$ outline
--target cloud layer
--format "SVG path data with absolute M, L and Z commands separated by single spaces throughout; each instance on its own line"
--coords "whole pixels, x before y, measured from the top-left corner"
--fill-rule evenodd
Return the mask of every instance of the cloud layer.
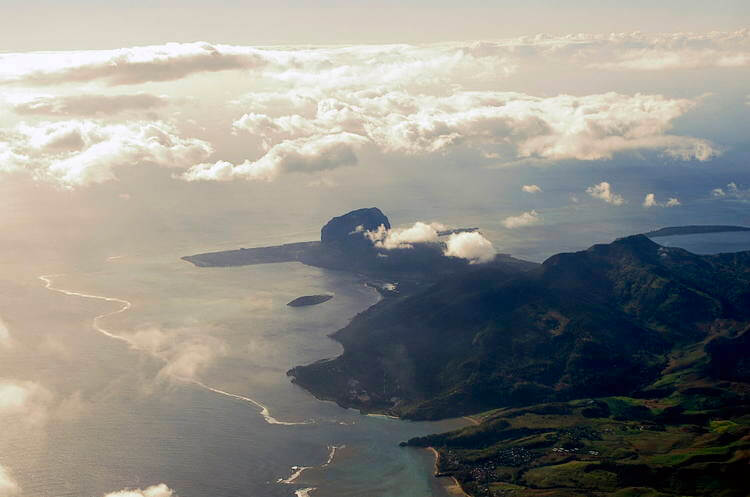
M 227 181 L 239 178 L 249 180 L 273 180 L 279 173 L 292 172 L 312 173 L 357 164 L 357 158 L 355 151 L 367 143 L 366 139 L 358 135 L 349 133 L 335 133 L 337 134 L 321 135 L 285 140 L 272 146 L 269 151 L 258 160 L 245 162 L 236 165 L 226 161 L 218 161 L 214 163 L 203 163 L 193 166 L 180 177 L 188 181 Z
M 197 73 L 243 70 L 284 82 L 310 86 L 329 86 L 396 85 L 406 83 L 435 84 L 469 73 L 473 79 L 493 80 L 531 66 L 553 62 L 600 70 L 619 71 L 646 71 L 717 67 L 745 67 L 750 65 L 750 35 L 747 29 L 731 32 L 646 34 L 642 33 L 581 34 L 557 36 L 543 34 L 493 41 L 461 42 L 424 45 L 359 45 L 344 47 L 265 48 L 197 42 L 132 47 L 109 50 L 89 50 L 62 52 L 9 53 L 0 55 L 0 84 L 51 85 L 65 83 L 101 82 L 106 85 L 127 85 L 177 80 Z
M 257 47 L 194 42 L 100 50 L 0 54 L 0 84 L 8 87 L 7 108 L 30 123 L 16 123 L 0 133 L 0 168 L 4 171 L 31 171 L 35 178 L 55 181 L 71 188 L 116 179 L 115 168 L 143 162 L 184 169 L 173 176 L 189 181 L 272 180 L 286 173 L 326 171 L 359 163 L 364 149 L 385 160 L 392 156 L 440 156 L 472 149 L 476 156 L 500 165 L 518 164 L 527 159 L 543 162 L 607 160 L 624 153 L 650 152 L 673 160 L 708 161 L 722 154 L 722 147 L 704 138 L 674 132 L 675 123 L 702 104 L 701 97 L 679 98 L 653 93 L 593 91 L 574 95 L 548 90 L 542 94 L 496 91 L 508 77 L 538 77 L 540 71 L 571 70 L 596 76 L 606 72 L 750 67 L 750 35 L 747 29 L 733 32 L 645 34 L 640 33 L 612 34 L 536 35 L 503 40 L 415 45 L 402 44 L 325 47 Z M 226 94 L 219 97 L 214 87 L 198 80 L 186 99 L 169 99 L 146 92 L 138 85 L 172 82 L 201 73 L 219 79 L 222 71 L 243 71 L 243 77 L 222 79 Z M 216 115 L 186 117 L 187 102 L 204 97 Z M 211 134 L 213 143 L 181 134 L 175 123 Z M 165 107 L 169 101 L 173 122 L 159 120 L 147 111 Z M 133 91 L 111 95 L 105 87 L 132 85 Z M 221 133 L 249 143 L 231 147 Z M 44 86 L 49 95 L 38 95 L 37 86 Z M 33 121 L 41 116 L 62 121 Z M 193 88 L 207 93 L 193 97 Z M 539 193 L 528 185 L 527 193 Z
M 267 100 L 288 101 L 280 108 L 293 108 L 303 101 L 308 113 L 278 115 L 247 113 L 234 122 L 234 129 L 260 139 L 266 151 L 259 159 L 236 165 L 224 161 L 194 166 L 183 177 L 188 180 L 271 179 L 281 171 L 317 171 L 355 163 L 357 148 L 369 143 L 384 154 L 395 153 L 410 155 L 445 153 L 460 146 L 476 148 L 504 163 L 526 158 L 545 160 L 595 160 L 610 159 L 617 153 L 652 149 L 674 159 L 706 161 L 718 155 L 718 149 L 708 140 L 670 134 L 672 121 L 692 109 L 697 103 L 687 99 L 669 99 L 659 95 L 627 95 L 612 93 L 576 97 L 568 95 L 543 98 L 519 93 L 484 91 L 458 91 L 446 96 L 415 95 L 401 90 L 376 90 L 354 92 L 329 92 L 319 96 L 283 94 L 262 96 L 260 106 Z M 338 145 L 332 158 L 321 153 L 321 145 Z
M 56 52 L 14 53 L 0 55 L 0 84 L 50 85 L 98 81 L 110 86 L 140 84 L 149 82 L 170 81 L 180 79 L 195 73 L 257 68 L 266 64 L 267 58 L 260 55 L 259 50 L 249 47 L 240 47 L 197 42 L 193 43 L 170 43 L 162 45 L 103 50 Z
M 165 106 L 168 102 L 166 98 L 145 93 L 109 95 L 88 94 L 84 95 L 50 96 L 30 96 L 12 104 L 12 108 L 15 113 L 22 115 L 60 116 L 67 117 L 92 117 L 115 114 L 126 111 L 141 111 L 150 110 Z
M 54 181 L 66 186 L 77 186 L 103 182 L 115 178 L 114 168 L 138 164 L 153 164 L 164 167 L 183 167 L 187 164 L 206 158 L 212 151 L 211 145 L 201 140 L 181 137 L 172 125 L 162 122 L 135 121 L 118 124 L 109 124 L 92 120 L 66 120 L 62 121 L 47 121 L 36 124 L 21 123 L 13 130 L 0 132 L 0 171 L 28 171 L 37 179 Z

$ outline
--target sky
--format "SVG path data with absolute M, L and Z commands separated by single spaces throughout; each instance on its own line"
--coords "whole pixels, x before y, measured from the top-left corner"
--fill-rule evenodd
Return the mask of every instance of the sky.
M 750 8 L 743 0 L 720 0 L 709 2 L 701 0 L 622 1 L 614 0 L 531 0 L 523 2 L 470 0 L 460 2 L 415 0 L 409 1 L 384 0 L 376 3 L 361 0 L 281 1 L 270 2 L 229 0 L 210 2 L 191 0 L 104 2 L 91 0 L 45 1 L 3 0 L 4 9 L 11 14 L 0 19 L 0 45 L 5 50 L 30 50 L 100 48 L 116 48 L 120 46 L 199 40 L 238 44 L 416 43 L 474 39 L 494 39 L 537 33 L 567 34 L 574 32 L 643 32 L 732 30 L 746 27 Z
M 266 231 L 280 239 L 311 237 L 329 217 L 361 206 L 379 205 L 401 227 L 480 224 L 496 249 L 543 260 L 554 248 L 533 249 L 541 241 L 557 240 L 559 250 L 668 224 L 694 222 L 746 224 L 750 185 L 747 123 L 750 119 L 750 6 L 742 1 L 619 2 L 601 1 L 461 2 L 275 2 L 272 7 L 260 2 L 20 2 L 4 0 L 0 29 L 0 185 L 6 202 L 0 218 L 19 247 L 38 246 L 52 233 L 79 252 L 92 248 L 78 238 L 95 236 L 111 245 L 147 240 L 168 231 L 188 244 L 198 239 L 208 247 L 220 240 L 254 240 L 243 220 L 263 218 Z

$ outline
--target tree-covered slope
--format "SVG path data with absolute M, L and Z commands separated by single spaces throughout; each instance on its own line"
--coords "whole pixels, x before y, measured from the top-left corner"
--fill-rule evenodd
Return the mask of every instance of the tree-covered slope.
M 555 255 L 538 268 L 521 274 L 498 267 L 480 267 L 443 281 L 418 294 L 398 299 L 388 299 L 356 317 L 351 324 L 334 335 L 346 348 L 342 357 L 292 369 L 293 380 L 322 398 L 335 400 L 343 406 L 382 411 L 413 418 L 437 418 L 465 414 L 493 408 L 614 395 L 633 395 L 657 379 L 668 363 L 672 350 L 700 342 L 710 334 L 750 320 L 750 253 L 699 256 L 680 249 L 661 247 L 640 234 L 576 253 Z

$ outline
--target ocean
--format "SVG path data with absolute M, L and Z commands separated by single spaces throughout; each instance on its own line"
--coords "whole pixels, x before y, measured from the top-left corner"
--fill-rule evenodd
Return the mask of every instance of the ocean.
M 318 400 L 290 382 L 285 373 L 291 367 L 339 354 L 342 348 L 326 335 L 344 326 L 357 313 L 374 304 L 380 296 L 354 275 L 313 268 L 294 263 L 234 268 L 201 269 L 184 262 L 174 253 L 147 258 L 122 254 L 105 261 L 97 271 L 25 276 L 19 281 L 3 281 L 4 319 L 15 344 L 12 356 L 4 357 L 2 377 L 21 378 L 36 397 L 32 404 L 43 414 L 31 425 L 0 434 L 3 449 L 0 463 L 9 468 L 24 497 L 98 497 L 123 488 L 141 488 L 164 483 L 181 497 L 317 495 L 428 496 L 440 493 L 431 476 L 432 458 L 421 450 L 398 448 L 398 442 L 420 435 L 464 426 L 463 419 L 426 424 L 365 415 Z M 335 298 L 321 305 L 294 309 L 285 303 L 303 294 L 333 293 Z

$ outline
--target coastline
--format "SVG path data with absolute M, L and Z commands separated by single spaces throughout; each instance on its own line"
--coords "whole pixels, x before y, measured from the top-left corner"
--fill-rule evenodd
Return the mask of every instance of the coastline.
M 463 419 L 465 419 L 474 425 L 480 425 L 481 423 L 481 421 L 470 415 L 465 415 L 467 416 L 462 416 Z
M 458 480 L 454 476 L 441 474 L 439 470 L 440 453 L 432 446 L 424 448 L 433 454 L 435 460 L 434 464 L 433 475 L 437 480 L 444 491 L 448 495 L 456 497 L 474 497 L 465 491 Z

